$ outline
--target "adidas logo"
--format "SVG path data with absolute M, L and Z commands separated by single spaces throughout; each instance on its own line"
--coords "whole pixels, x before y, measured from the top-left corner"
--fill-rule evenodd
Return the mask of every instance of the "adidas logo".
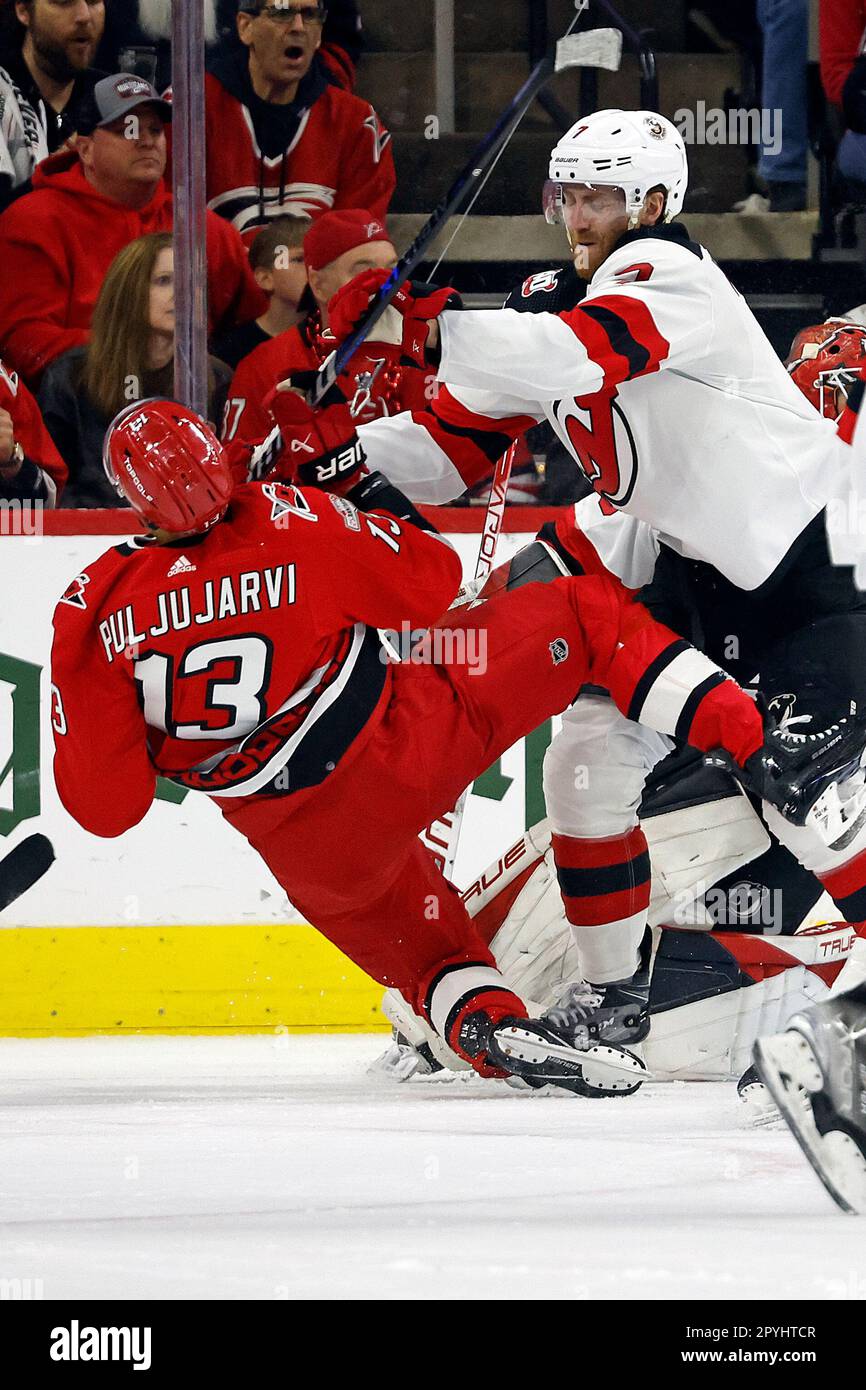
M 181 555 L 177 561 L 169 568 L 167 577 L 173 577 L 182 573 L 188 573 L 196 571 L 196 566 L 190 562 L 186 555 Z

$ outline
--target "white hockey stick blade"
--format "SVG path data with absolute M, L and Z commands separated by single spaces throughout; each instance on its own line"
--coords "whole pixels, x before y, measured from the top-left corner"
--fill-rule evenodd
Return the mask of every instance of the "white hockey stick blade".
M 810 1096 L 821 1090 L 823 1083 L 821 1068 L 808 1041 L 793 1029 L 783 1033 L 761 1039 L 755 1044 L 754 1061 L 760 1075 L 767 1086 L 788 1126 L 823 1185 L 842 1210 L 854 1214 L 866 1214 L 866 1159 L 850 1136 L 836 1129 L 822 1135 L 815 1122 Z
M 558 72 L 576 67 L 602 68 L 611 71 L 619 71 L 622 54 L 622 32 L 612 28 L 602 28 L 566 36 L 557 42 L 554 71 Z

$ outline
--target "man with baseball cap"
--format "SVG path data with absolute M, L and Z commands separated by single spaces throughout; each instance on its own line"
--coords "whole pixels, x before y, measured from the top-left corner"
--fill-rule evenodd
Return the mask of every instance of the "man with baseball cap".
M 32 386 L 37 384 L 46 365 L 64 352 L 87 341 L 93 311 L 105 274 L 119 250 L 143 234 L 172 230 L 174 199 L 164 179 L 167 155 L 165 127 L 172 109 L 146 80 L 132 74 L 119 73 L 98 81 L 80 117 L 76 148 L 59 152 L 35 169 L 32 192 L 19 198 L 0 217 L 0 256 L 6 272 L 0 283 L 0 348 L 6 361 Z M 263 313 L 266 303 L 253 278 L 243 244 L 235 229 L 210 212 L 206 223 L 210 328 L 227 328 Z
M 172 108 L 170 103 L 159 96 L 155 88 L 145 78 L 129 73 L 121 73 L 103 78 L 95 84 L 89 100 L 84 103 L 78 119 L 77 131 L 78 135 L 90 135 L 97 129 L 108 126 L 133 112 L 138 112 L 145 106 L 151 108 L 164 124 L 172 121 Z
M 324 213 L 313 221 L 304 238 L 303 247 L 308 279 L 316 307 L 304 322 L 255 349 L 239 365 L 232 382 L 224 430 L 224 442 L 233 446 L 233 459 L 242 457 L 239 441 L 248 447 L 263 440 L 275 423 L 266 402 L 279 382 L 300 377 L 302 385 L 318 368 L 336 344 L 327 335 L 329 298 L 365 269 L 391 269 L 398 256 L 383 222 L 366 209 L 352 208 Z M 409 409 L 422 409 L 428 403 L 425 394 L 426 372 L 402 365 L 394 345 L 372 341 L 353 359 L 352 372 L 341 384 L 344 394 L 356 403 L 358 422 Z

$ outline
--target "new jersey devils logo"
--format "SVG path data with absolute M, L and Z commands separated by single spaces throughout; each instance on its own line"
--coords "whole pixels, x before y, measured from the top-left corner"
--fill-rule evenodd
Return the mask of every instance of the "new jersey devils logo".
M 557 432 L 579 463 L 584 475 L 603 500 L 603 510 L 610 511 L 626 506 L 632 495 L 637 481 L 638 459 L 636 444 L 625 414 L 613 396 L 597 395 L 554 402 L 553 411 Z

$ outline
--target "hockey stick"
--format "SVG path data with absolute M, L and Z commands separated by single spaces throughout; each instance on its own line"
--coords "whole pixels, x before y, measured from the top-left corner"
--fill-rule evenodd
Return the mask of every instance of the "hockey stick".
M 53 847 L 45 835 L 36 833 L 22 840 L 0 863 L 0 913 L 4 910 L 32 886 L 47 872 L 55 858 Z
M 576 67 L 600 67 L 617 70 L 621 61 L 622 33 L 614 29 L 599 29 L 580 34 L 571 33 L 586 6 L 580 0 L 579 8 L 566 33 L 535 67 L 527 80 L 479 146 L 393 270 L 353 332 L 326 360 L 319 370 L 311 399 L 314 407 L 318 405 L 388 308 L 398 291 L 425 257 L 430 246 L 452 216 L 485 179 L 543 86 L 554 74 Z
M 474 577 L 476 581 L 487 578 L 492 571 L 503 523 L 508 488 L 517 446 L 515 441 L 498 461 L 494 474 L 484 519 Z M 468 786 L 462 793 L 452 811 L 428 825 L 421 837 L 426 846 L 433 852 L 439 862 L 443 875 L 451 882 L 469 791 Z
M 450 218 L 468 201 L 470 208 L 530 106 L 547 81 L 557 73 L 573 68 L 600 67 L 616 71 L 620 66 L 623 34 L 617 29 L 598 29 L 577 34 L 571 33 L 587 5 L 587 0 L 575 0 L 577 12 L 565 34 L 537 65 L 490 132 L 484 138 L 379 291 L 353 332 L 321 365 L 310 398 L 313 408 L 317 407 L 386 311 L 398 291 L 422 261 Z M 255 478 L 262 476 L 284 445 L 279 427 L 275 427 L 252 453 L 248 477 Z

